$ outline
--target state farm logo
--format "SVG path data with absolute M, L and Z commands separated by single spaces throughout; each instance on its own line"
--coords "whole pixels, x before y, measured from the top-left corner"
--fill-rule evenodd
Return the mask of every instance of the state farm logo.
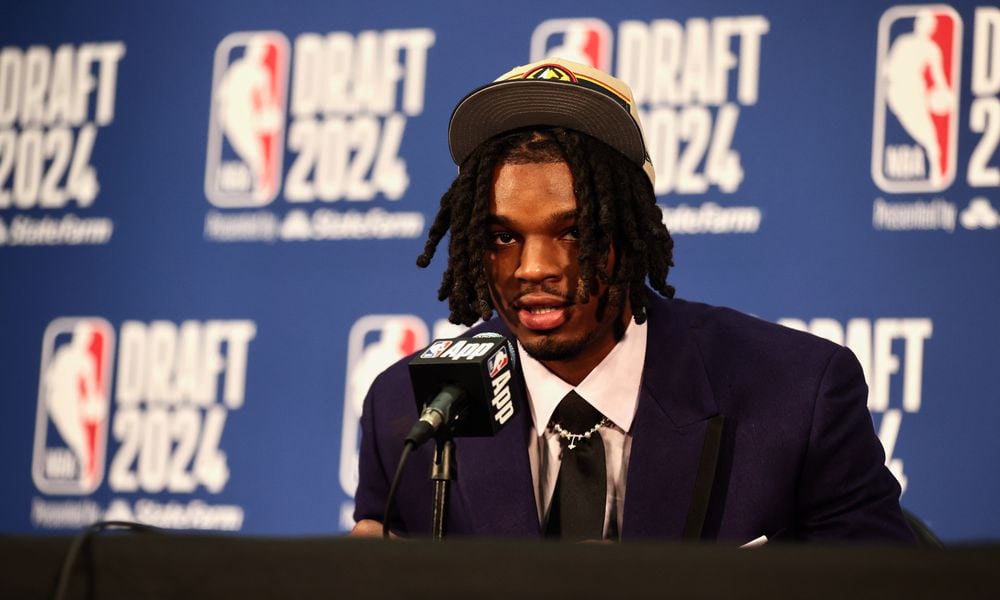
M 612 33 L 610 27 L 603 20 L 595 18 L 561 18 L 547 20 L 538 25 L 532 35 L 531 42 L 531 50 L 532 62 L 545 57 L 558 57 L 594 67 L 602 71 L 611 72 L 611 63 Z
M 205 194 L 214 209 L 205 214 L 204 239 L 219 242 L 302 242 L 332 240 L 415 238 L 423 236 L 425 220 L 422 212 L 397 210 L 393 205 L 405 195 L 410 183 L 407 162 L 401 152 L 408 119 L 423 113 L 428 52 L 435 40 L 435 31 L 426 28 L 301 33 L 290 43 L 283 33 L 272 31 L 231 33 L 216 48 L 205 177 Z
M 988 198 L 984 197 L 978 197 L 971 200 L 968 206 L 959 214 L 959 219 L 963 227 L 970 230 L 981 229 L 991 230 L 1000 227 L 1000 212 L 992 204 Z
M 44 333 L 40 375 L 32 475 L 38 489 L 49 494 L 88 494 L 96 490 L 103 480 L 110 406 L 110 369 L 115 337 L 109 322 L 96 317 L 70 317 L 53 320 Z
M 213 204 L 220 207 L 254 207 L 268 204 L 277 196 L 281 181 L 289 49 L 288 39 L 279 32 L 239 32 L 228 35 L 218 46 L 215 56 L 205 184 L 205 194 Z
M 895 6 L 884 13 L 879 23 L 872 156 L 872 177 L 879 188 L 890 193 L 934 192 L 947 188 L 954 180 L 957 168 L 956 151 L 958 134 L 961 61 L 962 22 L 955 10 L 946 5 Z

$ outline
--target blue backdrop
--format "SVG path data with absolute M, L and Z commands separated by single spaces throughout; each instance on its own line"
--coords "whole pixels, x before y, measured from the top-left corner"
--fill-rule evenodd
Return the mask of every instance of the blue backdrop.
M 515 65 L 556 53 L 604 67 L 635 86 L 658 175 L 657 194 L 677 245 L 672 281 L 682 297 L 726 305 L 845 343 L 859 355 L 871 385 L 870 407 L 891 468 L 904 486 L 902 501 L 949 541 L 1000 537 L 997 367 L 1000 236 L 1000 9 L 985 4 L 895 5 L 883 2 L 524 2 L 446 7 L 430 3 L 243 2 L 204 3 L 10 2 L 0 12 L 0 383 L 4 492 L 0 497 L 0 530 L 11 533 L 66 531 L 104 517 L 132 518 L 163 526 L 264 534 L 330 534 L 350 527 L 360 397 L 381 367 L 449 330 L 444 306 L 435 301 L 442 261 L 423 272 L 413 265 L 441 195 L 456 172 L 447 153 L 446 126 L 452 107 L 464 94 Z

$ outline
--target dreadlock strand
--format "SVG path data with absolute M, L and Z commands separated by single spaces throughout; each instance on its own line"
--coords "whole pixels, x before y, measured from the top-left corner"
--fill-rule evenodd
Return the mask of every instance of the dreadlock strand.
M 665 282 L 670 269 L 673 265 L 673 252 L 674 242 L 663 222 L 662 210 L 657 206 L 652 188 L 645 181 L 641 188 L 640 197 L 645 199 L 640 208 L 644 214 L 643 221 L 654 225 L 641 229 L 646 239 L 646 254 L 648 262 L 648 274 L 650 286 L 664 297 L 674 297 L 675 288 Z
M 470 282 L 468 271 L 467 239 L 472 212 L 472 207 L 468 199 L 474 196 L 476 189 L 476 180 L 481 153 L 477 150 L 462 164 L 461 171 L 465 176 L 461 192 L 461 202 L 453 208 L 450 226 L 449 258 L 450 282 L 448 296 L 450 313 L 449 318 L 452 322 L 465 324 L 468 320 L 468 302 Z
M 611 170 L 610 165 L 618 162 L 621 155 L 613 152 L 610 148 L 602 144 L 594 144 L 594 151 L 590 153 L 591 160 L 590 165 L 598 191 L 598 215 L 597 274 L 601 281 L 609 285 L 614 284 L 613 277 L 608 275 L 611 248 L 618 236 L 617 227 L 616 206 L 620 178 Z
M 623 182 L 628 191 L 627 196 L 629 200 L 623 212 L 623 231 L 631 249 L 632 262 L 626 275 L 630 302 L 636 322 L 642 324 L 646 319 L 646 311 L 647 297 L 645 291 L 645 280 L 650 275 L 651 259 L 647 237 L 654 228 L 647 226 L 649 213 L 646 208 L 651 202 L 655 203 L 649 193 L 649 188 L 647 180 L 633 177 Z
M 485 254 L 490 243 L 488 231 L 489 202 L 492 194 L 493 176 L 498 157 L 503 148 L 495 148 L 481 159 L 478 168 L 472 218 L 469 223 L 470 230 L 468 237 L 469 246 L 468 250 L 473 271 L 470 278 L 476 302 L 475 306 L 470 306 L 470 313 L 483 320 L 487 320 L 492 316 L 493 307 L 485 264 Z
M 455 198 L 459 196 L 459 191 L 465 182 L 461 172 L 453 182 L 449 189 L 441 198 L 439 209 L 429 230 L 422 254 L 418 256 L 416 263 L 419 267 L 424 268 L 428 267 L 436 251 L 438 245 L 450 227 L 451 219 L 451 208 Z
M 581 304 L 589 302 L 595 279 L 595 250 L 600 246 L 599 231 L 594 218 L 594 209 L 600 196 L 594 193 L 594 182 L 593 173 L 588 167 L 589 139 L 558 128 L 553 134 L 567 160 L 572 176 L 578 209 L 577 228 L 580 233 L 578 259 L 580 272 L 575 292 L 575 301 Z

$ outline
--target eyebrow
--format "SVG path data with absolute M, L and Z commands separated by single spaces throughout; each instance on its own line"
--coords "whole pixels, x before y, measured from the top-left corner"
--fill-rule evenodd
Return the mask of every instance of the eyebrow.
M 571 220 L 575 220 L 579 218 L 580 213 L 579 209 L 574 209 L 553 215 L 546 219 L 546 224 L 556 224 Z M 500 225 L 506 227 L 512 228 L 516 227 L 516 221 L 503 215 L 490 214 L 487 220 L 489 225 Z

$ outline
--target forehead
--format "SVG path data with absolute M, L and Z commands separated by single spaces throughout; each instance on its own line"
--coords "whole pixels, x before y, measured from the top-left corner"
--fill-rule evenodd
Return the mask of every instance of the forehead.
M 491 215 L 514 220 L 527 219 L 547 219 L 576 209 L 577 201 L 573 188 L 572 174 L 568 165 L 561 162 L 503 163 L 499 164 L 494 171 L 490 208 Z

